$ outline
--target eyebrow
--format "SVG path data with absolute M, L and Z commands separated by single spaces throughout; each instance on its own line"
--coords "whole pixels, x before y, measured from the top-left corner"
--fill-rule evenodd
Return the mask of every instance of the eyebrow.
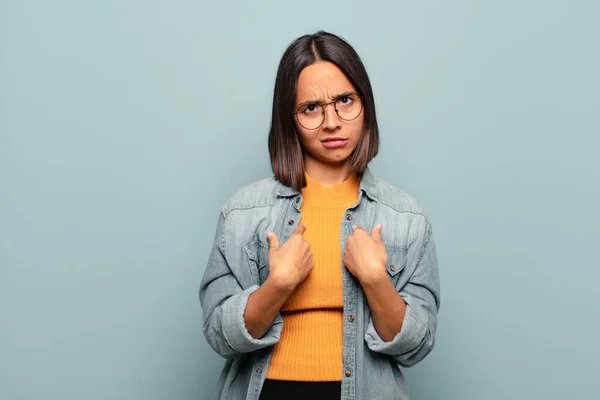
M 331 97 L 332 101 L 336 101 L 340 98 L 346 96 L 352 95 L 356 95 L 357 97 L 357 93 L 353 91 L 348 91 Z M 317 99 L 315 100 L 311 100 L 303 102 L 298 104 L 298 108 L 306 105 L 313 104 L 320 104 L 324 103 L 321 99 Z

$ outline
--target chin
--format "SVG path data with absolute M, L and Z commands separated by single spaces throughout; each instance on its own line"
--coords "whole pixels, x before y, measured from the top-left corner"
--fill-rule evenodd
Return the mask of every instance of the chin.
M 344 165 L 349 159 L 349 155 L 345 155 L 338 157 L 322 157 L 321 161 L 331 165 L 340 166 Z

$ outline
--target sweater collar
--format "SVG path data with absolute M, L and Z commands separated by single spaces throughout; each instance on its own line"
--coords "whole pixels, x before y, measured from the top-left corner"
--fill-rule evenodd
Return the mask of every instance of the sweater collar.
M 361 180 L 360 178 L 359 192 L 364 192 L 366 196 L 373 200 L 377 198 L 378 194 L 377 184 L 377 180 L 368 166 L 363 173 Z M 300 192 L 292 188 L 279 183 L 279 187 L 276 191 L 276 194 L 281 197 L 294 197 L 301 194 Z

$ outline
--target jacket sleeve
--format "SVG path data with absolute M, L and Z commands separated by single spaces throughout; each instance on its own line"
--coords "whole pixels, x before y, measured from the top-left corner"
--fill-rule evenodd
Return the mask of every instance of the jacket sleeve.
M 389 342 L 383 341 L 376 331 L 372 319 L 369 322 L 365 335 L 366 342 L 370 350 L 393 356 L 397 363 L 404 367 L 409 367 L 418 363 L 430 353 L 434 346 L 437 321 L 437 314 L 440 304 L 439 276 L 436 252 L 430 225 L 428 223 L 424 234 L 419 240 L 416 266 L 407 283 L 401 288 L 397 288 L 400 295 L 406 303 L 406 311 L 400 332 Z
M 244 288 L 239 280 L 240 274 L 236 276 L 232 271 L 233 266 L 229 264 L 227 256 L 226 217 L 222 211 L 218 222 L 213 246 L 200 287 L 199 295 L 201 307 L 203 311 L 203 333 L 210 346 L 220 355 L 225 358 L 233 357 L 243 353 L 248 353 L 278 343 L 283 324 L 282 317 L 278 314 L 266 334 L 260 339 L 253 338 L 246 329 L 244 317 L 245 310 L 249 296 L 257 289 L 257 284 Z

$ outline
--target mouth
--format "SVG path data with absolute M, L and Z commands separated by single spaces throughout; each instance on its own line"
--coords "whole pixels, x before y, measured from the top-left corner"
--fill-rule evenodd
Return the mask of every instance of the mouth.
M 337 137 L 330 137 L 321 141 L 324 147 L 331 149 L 334 148 L 339 148 L 344 146 L 348 143 L 348 139 L 347 138 Z
M 330 137 L 323 139 L 322 142 L 339 141 L 343 141 L 348 140 L 347 138 L 337 137 Z

